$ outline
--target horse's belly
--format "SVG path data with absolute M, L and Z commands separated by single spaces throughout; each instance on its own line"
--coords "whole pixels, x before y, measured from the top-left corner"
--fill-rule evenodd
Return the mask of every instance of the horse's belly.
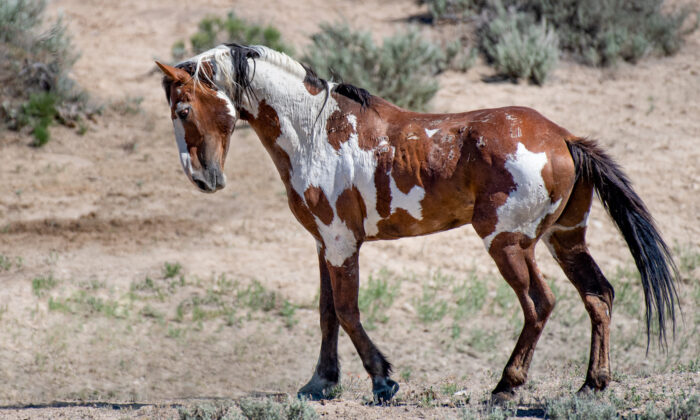
M 374 235 L 368 236 L 367 240 L 394 239 L 404 237 L 419 236 L 444 231 L 470 223 L 473 212 L 473 200 L 461 200 L 457 198 L 452 205 L 426 202 L 418 218 L 403 209 L 398 209 L 388 217 L 381 220 L 377 223 L 378 232 Z

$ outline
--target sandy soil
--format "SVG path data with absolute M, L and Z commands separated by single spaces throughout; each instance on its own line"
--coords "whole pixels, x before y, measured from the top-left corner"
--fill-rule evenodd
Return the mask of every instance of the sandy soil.
M 154 72 L 153 58 L 169 59 L 171 44 L 192 34 L 205 14 L 228 12 L 233 3 L 221 0 L 183 2 L 139 1 L 58 0 L 50 2 L 50 13 L 64 15 L 81 56 L 74 69 L 75 77 L 106 110 L 82 137 L 63 127 L 53 127 L 51 142 L 41 150 L 28 147 L 30 139 L 11 132 L 0 132 L 0 254 L 10 263 L 0 270 L 0 405 L 17 406 L 64 401 L 101 401 L 157 404 L 115 411 L 108 407 L 59 407 L 0 411 L 2 418 L 102 418 L 174 416 L 174 405 L 212 397 L 237 399 L 257 391 L 292 394 L 308 379 L 315 365 L 320 337 L 315 309 L 318 287 L 315 244 L 289 212 L 281 181 L 255 135 L 243 126 L 236 131 L 227 162 L 228 187 L 214 196 L 197 193 L 181 172 L 159 75 Z M 455 389 L 468 389 L 473 402 L 485 399 L 514 345 L 520 314 L 514 294 L 503 295 L 504 283 L 470 226 L 437 235 L 364 245 L 362 256 L 362 279 L 382 277 L 399 286 L 396 300 L 370 335 L 392 360 L 402 383 L 398 407 L 374 408 L 362 404 L 370 394 L 370 385 L 347 336 L 340 339 L 345 391 L 341 400 L 314 407 L 327 417 L 444 417 L 458 414 L 450 397 Z M 699 255 L 700 245 L 700 32 L 694 33 L 676 57 L 647 59 L 637 65 L 600 70 L 563 62 L 545 87 L 481 82 L 491 70 L 481 64 L 467 72 L 440 75 L 441 89 L 432 104 L 435 111 L 448 112 L 517 104 L 532 107 L 576 134 L 597 138 L 623 166 L 651 210 L 668 242 L 680 246 L 683 255 Z M 646 401 L 656 402 L 645 389 L 665 389 L 660 399 L 700 387 L 698 369 L 678 369 L 698 360 L 698 270 L 688 272 L 680 293 L 686 310 L 675 345 L 666 355 L 653 348 L 646 357 L 639 293 L 631 296 L 614 322 L 612 359 L 616 375 L 610 393 L 624 395 L 638 386 Z M 572 287 L 543 247 L 537 250 L 541 267 L 561 300 L 538 346 L 522 405 L 577 389 L 584 377 L 590 325 Z M 276 26 L 300 52 L 320 22 L 342 20 L 369 29 L 379 37 L 404 28 L 409 17 L 425 12 L 412 1 L 241 0 L 234 3 L 237 15 Z M 434 323 L 421 323 L 417 311 L 427 283 L 453 307 L 449 292 L 472 272 L 487 287 L 487 304 L 462 322 L 456 338 L 450 316 Z M 254 280 L 298 308 L 291 317 L 280 315 L 279 303 L 271 312 L 240 308 L 232 320 L 216 315 L 195 320 L 193 302 L 211 290 L 226 290 L 228 300 Z M 631 266 L 629 251 L 601 208 L 596 203 L 588 235 L 591 252 L 605 272 L 627 284 L 619 270 Z M 182 283 L 175 284 L 161 272 L 166 262 L 182 264 Z M 120 112 L 111 104 L 142 98 L 139 113 Z M 438 390 L 437 404 L 425 402 L 426 390 Z M 43 290 L 34 279 L 49 279 L 56 284 Z M 238 286 L 222 286 L 222 274 Z M 150 278 L 148 293 L 139 287 Z M 184 320 L 178 318 L 178 308 L 185 308 Z

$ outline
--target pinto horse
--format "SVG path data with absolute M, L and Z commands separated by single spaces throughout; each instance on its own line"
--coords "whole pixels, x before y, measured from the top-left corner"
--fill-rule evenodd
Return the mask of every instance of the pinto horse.
M 454 114 L 425 114 L 406 111 L 353 85 L 322 80 L 309 68 L 265 46 L 221 45 L 173 67 L 159 63 L 184 173 L 202 192 L 213 192 L 225 187 L 224 162 L 237 119 L 247 120 L 271 157 L 286 188 L 289 206 L 295 217 L 316 240 L 320 272 L 320 323 L 322 334 L 320 354 L 312 379 L 298 391 L 301 398 L 327 399 L 340 376 L 337 348 L 339 326 L 348 334 L 371 378 L 375 400 L 389 401 L 400 386 L 389 377 L 393 368 L 362 328 L 358 306 L 359 250 L 363 242 L 430 234 L 471 223 L 501 273 L 517 295 L 524 314 L 524 326 L 492 396 L 497 400 L 512 399 L 515 388 L 525 383 L 535 347 L 556 300 L 535 263 L 535 245 L 541 238 L 579 293 L 592 322 L 590 361 L 582 390 L 603 390 L 611 380 L 609 348 L 614 291 L 589 253 L 584 238 L 594 190 L 626 240 L 641 275 L 646 307 L 647 338 L 651 333 L 651 323 L 658 322 L 659 341 L 665 343 L 665 321 L 670 316 L 675 327 L 675 308 L 678 299 L 674 284 L 678 270 L 647 209 L 620 168 L 593 140 L 577 137 L 529 108 L 509 107 Z

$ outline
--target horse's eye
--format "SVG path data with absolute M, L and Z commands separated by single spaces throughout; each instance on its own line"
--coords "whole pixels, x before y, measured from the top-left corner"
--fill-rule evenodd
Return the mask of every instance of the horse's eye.
M 177 111 L 177 114 L 180 119 L 185 120 L 188 116 L 190 112 L 190 111 L 189 107 L 187 107 Z

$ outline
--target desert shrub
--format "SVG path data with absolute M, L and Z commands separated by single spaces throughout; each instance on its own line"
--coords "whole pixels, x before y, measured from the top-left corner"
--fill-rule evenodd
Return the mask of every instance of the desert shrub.
M 273 26 L 262 26 L 250 23 L 238 17 L 231 10 L 225 19 L 215 16 L 207 16 L 198 23 L 198 31 L 189 38 L 191 49 L 188 50 L 183 40 L 175 43 L 172 49 L 172 54 L 175 60 L 182 60 L 188 56 L 198 54 L 223 43 L 235 42 L 248 45 L 264 45 L 276 50 L 292 55 L 293 51 L 291 47 L 284 43 L 281 38 L 281 33 Z
M 490 32 L 489 38 L 494 35 L 489 29 L 502 13 L 499 9 L 507 9 L 527 15 L 530 22 L 547 22 L 557 33 L 560 48 L 585 64 L 607 66 L 623 60 L 633 63 L 653 51 L 669 56 L 678 51 L 686 35 L 696 29 L 700 21 L 697 10 L 686 7 L 671 9 L 664 6 L 664 0 L 601 0 L 592 2 L 576 0 L 418 0 L 426 4 L 434 22 L 459 21 L 470 17 L 482 22 L 479 33 Z M 526 25 L 517 25 L 520 40 L 541 38 L 544 29 L 531 28 Z M 519 44 L 511 34 L 510 44 Z
M 28 127 L 34 135 L 35 139 L 34 145 L 41 146 L 49 140 L 48 127 L 56 121 L 71 127 L 79 125 L 82 118 L 90 116 L 98 110 L 87 104 L 87 94 L 79 88 L 69 75 L 71 69 L 78 57 L 64 26 L 60 18 L 44 29 L 43 16 L 46 4 L 46 0 L 8 0 L 0 3 L 0 81 L 0 119 L 11 129 L 19 130 Z
M 481 39 L 481 46 L 487 57 L 493 64 L 497 72 L 505 76 L 515 79 L 528 79 L 537 84 L 541 85 L 545 80 L 550 72 L 557 64 L 559 52 L 557 35 L 552 28 L 547 25 L 546 20 L 536 23 L 532 15 L 498 6 L 496 16 L 485 26 Z
M 453 44 L 446 48 L 425 39 L 415 29 L 386 38 L 381 46 L 376 45 L 368 32 L 356 31 L 341 23 L 333 24 L 323 23 L 320 32 L 312 35 L 312 45 L 308 48 L 303 60 L 317 70 L 322 77 L 342 80 L 367 89 L 372 93 L 385 98 L 400 106 L 417 110 L 425 109 L 428 102 L 436 93 L 439 85 L 434 75 L 451 67 L 461 67 L 464 71 L 471 65 L 469 61 L 473 56 L 463 47 Z M 459 61 L 464 65 L 454 65 Z
M 179 409 L 179 420 L 305 420 L 315 420 L 320 418 L 313 408 L 305 401 L 288 397 L 279 403 L 271 398 L 259 399 L 247 398 L 238 402 L 238 408 L 232 401 L 214 402 L 203 402 Z
M 545 401 L 545 410 L 547 418 L 555 419 L 583 420 L 605 420 L 618 418 L 616 406 L 604 400 L 593 397 L 579 397 L 574 395 L 548 400 Z
M 698 13 L 687 7 L 669 11 L 664 6 L 664 0 L 641 0 L 632 2 L 627 0 L 603 0 L 592 2 L 576 0 L 422 0 L 428 4 L 429 11 L 435 20 L 461 18 L 467 15 L 481 15 L 485 26 L 490 26 L 489 22 L 498 15 L 501 8 L 511 9 L 527 14 L 535 21 L 546 21 L 556 30 L 561 49 L 571 53 L 574 57 L 589 65 L 611 65 L 620 60 L 635 62 L 653 50 L 666 55 L 671 55 L 678 51 L 686 35 L 698 27 Z M 694 25 L 686 23 L 694 18 Z
M 484 0 L 420 0 L 419 4 L 427 4 L 428 11 L 434 22 L 443 21 L 448 21 L 455 22 L 460 21 L 469 16 L 473 10 L 479 10 L 480 3 L 484 3 Z
M 578 0 L 528 0 L 523 2 L 522 8 L 549 22 L 556 28 L 562 48 L 572 53 L 586 63 L 594 65 L 610 65 L 621 59 L 626 61 L 635 62 L 650 51 L 657 51 L 667 55 L 677 52 L 686 33 L 695 28 L 683 28 L 689 14 L 689 8 L 666 12 L 662 11 L 664 0 L 641 0 L 632 2 L 625 0 L 602 0 L 594 2 L 582 2 Z M 694 22 L 697 26 L 697 15 Z
M 470 18 L 476 18 L 485 12 L 491 12 L 496 4 L 496 0 L 418 0 L 418 4 L 427 4 L 428 11 L 432 19 L 433 23 L 448 22 L 457 22 L 467 20 Z M 498 4 L 509 7 L 523 2 L 519 0 L 500 0 Z
M 252 399 L 244 399 L 239 402 L 241 411 L 246 419 L 253 420 L 312 420 L 320 418 L 315 411 L 306 401 L 293 398 L 288 398 L 283 402 L 276 402 L 269 398 L 264 400 Z
M 216 403 L 206 402 L 202 402 L 178 409 L 179 419 L 182 420 L 242 420 L 244 418 L 231 402 L 220 402 Z

